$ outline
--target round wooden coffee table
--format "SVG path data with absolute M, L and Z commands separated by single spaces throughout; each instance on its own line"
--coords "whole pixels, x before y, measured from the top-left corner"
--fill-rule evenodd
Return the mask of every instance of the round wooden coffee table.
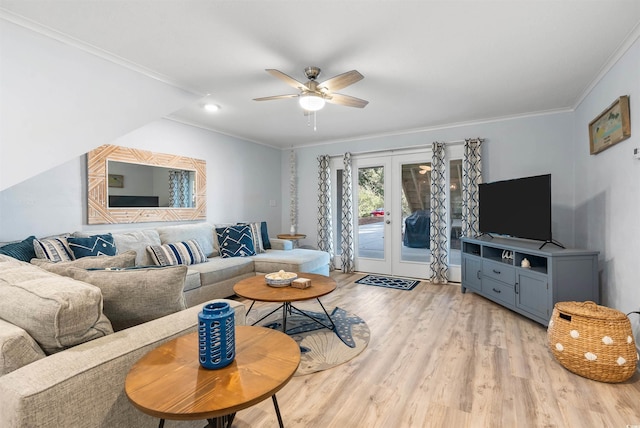
M 289 286 L 283 287 L 274 287 L 267 285 L 263 274 L 241 280 L 234 285 L 234 291 L 238 296 L 253 300 L 253 302 L 247 312 L 248 315 L 256 301 L 283 303 L 278 307 L 255 322 L 254 325 L 263 320 L 281 308 L 283 311 L 283 332 L 286 332 L 286 327 L 287 315 L 290 315 L 293 311 L 309 318 L 331 330 L 335 329 L 335 325 L 319 298 L 330 293 L 335 290 L 337 286 L 336 281 L 327 276 L 308 273 L 297 273 L 299 278 L 307 278 L 311 280 L 311 287 L 304 289 L 300 289 Z M 326 315 L 329 321 L 330 325 L 326 324 L 321 320 L 300 309 L 293 306 L 292 302 L 302 301 L 312 299 L 316 299 Z
M 154 349 L 141 358 L 131 369 L 125 380 L 125 392 L 134 406 L 145 413 L 160 418 L 159 427 L 164 427 L 164 419 L 179 420 L 192 420 L 207 419 L 212 427 L 230 426 L 236 412 L 254 405 L 271 396 L 281 428 L 283 424 L 275 394 L 289 382 L 300 362 L 300 349 L 294 340 L 279 331 L 260 327 L 236 326 L 236 356 L 233 362 L 224 368 L 212 370 L 202 368 L 199 362 L 198 337 L 196 332 L 172 340 Z

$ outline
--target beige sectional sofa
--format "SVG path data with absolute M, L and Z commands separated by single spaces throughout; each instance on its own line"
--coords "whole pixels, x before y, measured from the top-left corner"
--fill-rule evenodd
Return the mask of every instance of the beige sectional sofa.
M 269 238 L 272 248 L 253 256 L 224 258 L 220 257 L 214 230 L 215 226 L 208 223 L 197 223 L 174 226 L 166 226 L 148 230 L 112 233 L 118 252 L 132 250 L 137 251 L 136 265 L 149 265 L 153 264 L 149 255 L 144 249 L 149 245 L 169 244 L 193 239 L 197 241 L 208 259 L 206 263 L 189 265 L 185 287 L 185 298 L 188 306 L 212 299 L 233 296 L 233 285 L 240 280 L 258 274 L 264 274 L 281 270 L 314 273 L 329 276 L 329 253 L 308 249 L 294 248 L 291 241 Z
M 0 254 L 0 427 L 156 427 L 159 421 L 135 409 L 128 401 L 124 392 L 124 380 L 131 366 L 147 352 L 162 343 L 196 329 L 197 315 L 205 303 L 233 295 L 232 286 L 240 279 L 262 273 L 287 270 L 328 274 L 328 254 L 318 251 L 292 248 L 290 241 L 271 240 L 273 249 L 248 257 L 218 257 L 212 224 L 199 223 L 112 233 L 119 254 L 111 257 L 97 256 L 57 264 L 42 262 L 26 263 Z M 196 239 L 208 257 L 208 262 L 187 266 L 142 268 L 149 263 L 147 246 L 186 240 Z M 235 309 L 236 325 L 245 324 L 245 306 L 233 300 L 226 300 Z M 177 422 L 167 420 L 166 427 L 201 427 L 204 421 Z M 124 269 L 135 264 L 139 269 Z

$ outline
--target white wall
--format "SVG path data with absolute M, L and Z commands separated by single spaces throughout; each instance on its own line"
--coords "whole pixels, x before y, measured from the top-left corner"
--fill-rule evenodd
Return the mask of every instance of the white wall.
M 242 221 L 267 221 L 273 236 L 279 232 L 281 206 L 280 193 L 280 181 L 281 167 L 279 150 L 163 119 L 152 123 L 111 142 L 112 144 L 148 150 L 155 152 L 176 154 L 205 160 L 207 164 L 207 221 L 215 224 Z M 40 237 L 79 230 L 90 231 L 108 231 L 150 227 L 159 223 L 145 223 L 125 225 L 86 225 L 86 157 L 83 155 L 0 192 L 0 242 L 22 239 L 30 235 Z M 270 207 L 269 200 L 277 201 L 275 207 Z
M 4 189 L 109 142 L 139 127 L 158 119 L 195 101 L 199 96 L 174 87 L 0 18 L 0 95 L 0 191 Z
M 315 245 L 317 241 L 317 156 L 321 154 L 337 155 L 349 151 L 354 153 L 414 146 L 429 145 L 434 141 L 457 141 L 466 138 L 480 137 L 486 139 L 482 149 L 483 163 L 483 180 L 487 182 L 511 178 L 552 173 L 552 232 L 555 239 L 570 247 L 574 243 L 573 223 L 573 201 L 572 130 L 572 112 L 566 112 L 461 126 L 397 136 L 384 137 L 337 143 L 296 149 L 298 168 L 299 232 L 307 235 L 307 239 L 301 243 Z M 289 151 L 282 151 L 283 178 L 281 182 L 284 205 L 281 219 L 283 231 L 289 231 Z
M 633 158 L 633 148 L 640 148 L 640 38 L 630 48 L 627 52 L 596 86 L 576 110 L 573 123 L 575 139 L 573 152 L 576 160 L 576 172 L 575 183 L 576 193 L 575 210 L 576 244 L 600 251 L 600 274 L 603 304 L 627 312 L 640 309 L 640 208 L 640 160 Z M 630 95 L 631 137 L 595 155 L 589 155 L 588 124 L 621 95 Z M 640 324 L 638 314 L 631 317 L 634 324 L 637 343 L 640 344 Z

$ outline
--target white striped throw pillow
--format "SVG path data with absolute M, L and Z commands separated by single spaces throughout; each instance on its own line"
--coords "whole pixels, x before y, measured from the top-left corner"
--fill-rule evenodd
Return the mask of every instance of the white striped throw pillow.
M 207 262 L 208 260 L 196 240 L 188 240 L 183 242 L 173 243 L 156 246 L 148 246 L 147 250 L 155 264 L 159 266 L 189 265 Z

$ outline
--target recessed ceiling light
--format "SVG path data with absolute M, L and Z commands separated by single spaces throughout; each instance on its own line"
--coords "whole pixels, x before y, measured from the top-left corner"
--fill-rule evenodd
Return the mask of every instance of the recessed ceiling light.
M 220 110 L 220 106 L 215 104 L 209 103 L 204 105 L 204 109 L 208 112 L 216 112 Z

